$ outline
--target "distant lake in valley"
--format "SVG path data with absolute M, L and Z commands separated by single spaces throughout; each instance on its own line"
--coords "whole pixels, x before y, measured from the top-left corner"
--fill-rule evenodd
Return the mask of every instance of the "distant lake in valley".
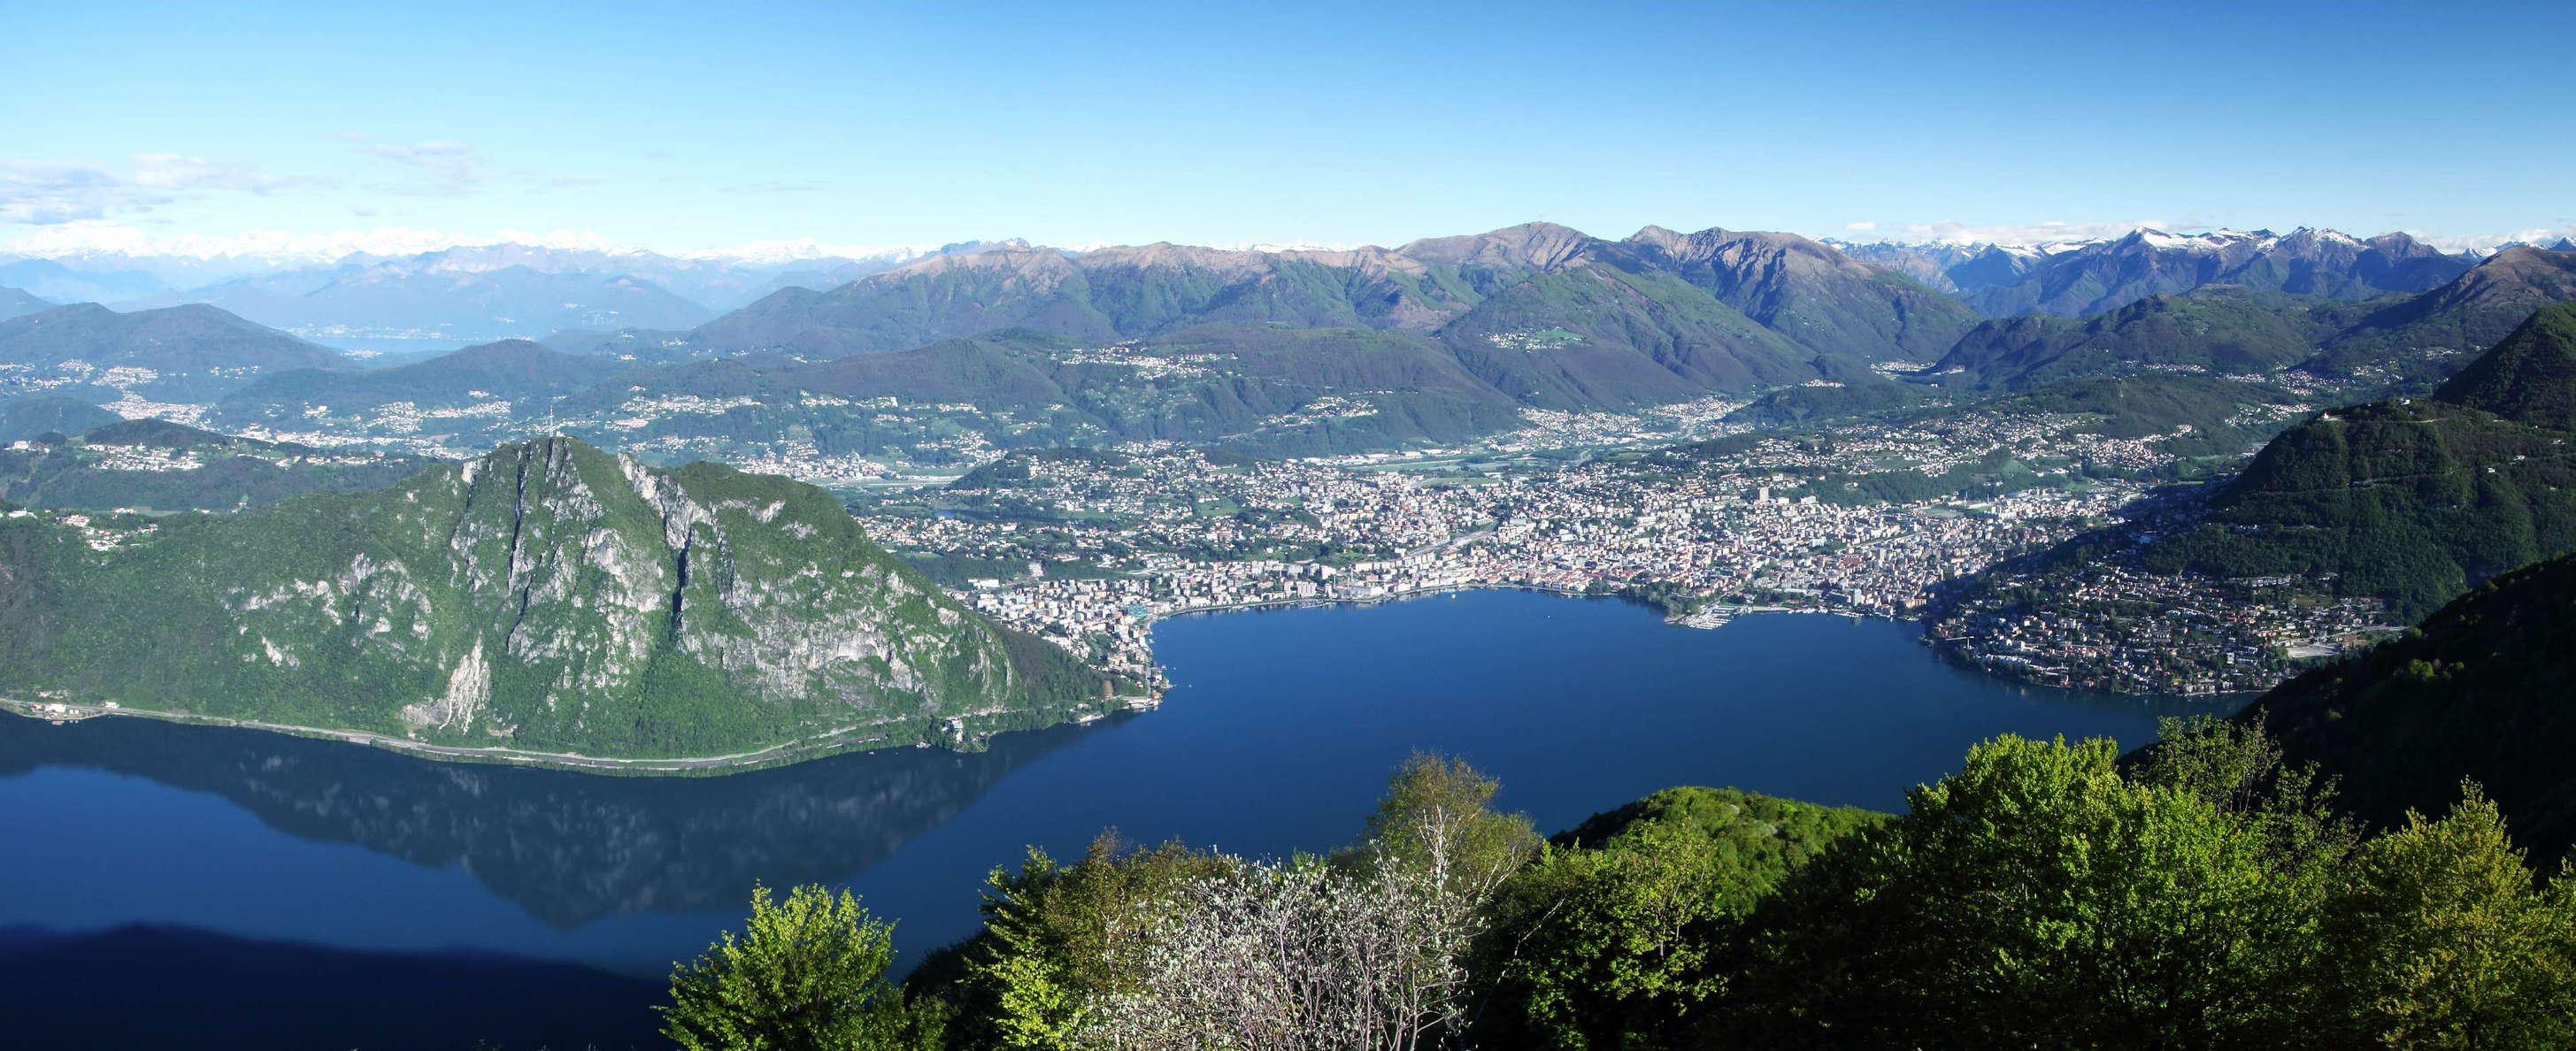
M 981 754 L 903 748 L 715 778 L 629 778 L 431 762 L 348 744 L 115 717 L 61 726 L 0 717 L 0 925 L 84 930 L 145 921 L 341 947 L 405 950 L 466 949 L 575 961 L 657 978 L 738 918 L 753 883 L 847 882 L 877 914 L 899 918 L 898 945 L 915 953 L 972 933 L 983 874 L 1018 862 L 1028 844 L 1071 858 L 1104 826 L 1147 843 L 1175 837 L 1255 856 L 1328 848 L 1351 841 L 1390 770 L 1416 748 L 1458 754 L 1503 781 L 1503 805 L 1528 812 L 1546 832 L 1671 784 L 1723 785 L 1825 803 L 1899 809 L 1906 788 L 1952 771 L 1969 743 L 2003 732 L 2145 742 L 2176 704 L 2015 685 L 1944 664 L 1920 643 L 1916 625 L 1817 615 L 1753 615 L 1712 631 L 1666 626 L 1653 610 L 1625 602 L 1486 590 L 1379 605 L 1189 615 L 1156 626 L 1156 649 L 1176 682 L 1159 711 L 998 738 Z

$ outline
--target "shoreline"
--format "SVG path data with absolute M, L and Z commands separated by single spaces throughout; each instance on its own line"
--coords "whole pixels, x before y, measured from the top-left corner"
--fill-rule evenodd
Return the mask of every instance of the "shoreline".
M 0 712 L 57 724 L 120 716 L 191 725 L 251 730 L 372 747 L 420 760 L 631 777 L 702 777 L 744 773 L 848 754 L 900 747 L 883 735 L 852 738 L 864 729 L 857 727 L 744 752 L 698 757 L 625 758 L 505 748 L 434 744 L 362 730 L 300 726 L 140 708 L 0 697 Z M 1180 608 L 1152 615 L 1148 625 L 1170 618 L 1280 609 L 1355 607 L 1480 591 L 1521 591 L 1567 598 L 1618 600 L 1660 610 L 1660 604 L 1623 590 L 1605 593 L 1545 584 L 1491 583 L 1466 586 L 1424 587 L 1359 598 L 1302 597 Z M 1905 618 L 1834 609 L 1764 606 L 1734 608 L 1730 616 L 1764 614 L 1826 614 L 1903 623 Z M 1124 698 L 1117 708 L 1044 726 L 1090 726 L 1118 712 L 1149 711 L 1161 703 L 1160 691 L 1145 698 Z M 1960 661 L 1935 644 L 1931 649 L 1942 661 L 2007 683 L 2062 689 Z M 1710 631 L 1665 617 L 1664 626 Z M 924 743 L 911 746 L 963 751 L 946 745 Z M 2131 694 L 2145 702 L 2163 695 Z
M 503 748 L 439 745 L 360 730 L 301 726 L 119 706 L 0 698 L 0 712 L 56 724 L 115 717 L 139 718 L 178 724 L 257 731 L 371 747 L 429 761 L 565 771 L 612 776 L 710 776 L 753 771 L 846 753 L 895 747 L 883 735 L 851 739 L 857 728 L 817 738 L 801 739 L 747 752 L 717 756 L 661 758 L 621 758 Z

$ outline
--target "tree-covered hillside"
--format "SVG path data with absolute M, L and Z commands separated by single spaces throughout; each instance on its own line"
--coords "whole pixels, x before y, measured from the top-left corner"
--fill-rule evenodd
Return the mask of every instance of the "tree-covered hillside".
M 301 369 L 270 374 L 231 392 L 218 403 L 209 420 L 220 426 L 302 429 L 313 426 L 316 414 L 350 417 L 397 405 L 408 411 L 415 428 L 469 426 L 491 422 L 490 417 L 542 415 L 553 398 L 608 378 L 623 366 L 603 357 L 566 354 L 527 340 L 507 340 L 463 349 L 409 365 L 368 371 Z M 449 410 L 445 415 L 423 420 L 419 412 Z
M 2541 310 L 2433 398 L 2407 399 L 2326 412 L 2274 439 L 2212 503 L 2204 522 L 2185 534 L 2157 541 L 2141 555 L 2144 566 L 2161 571 L 2190 569 L 2222 576 L 2297 574 L 2330 584 L 2336 593 L 2385 597 L 2400 616 L 2417 617 L 2470 586 L 2512 568 L 2576 547 L 2576 413 L 2576 372 L 2565 364 L 2576 348 L 2576 303 Z
M 346 728 L 432 743 L 628 757 L 718 756 L 826 736 L 849 746 L 968 740 L 995 729 L 1045 724 L 1102 703 L 1102 681 L 1047 644 L 1006 632 L 964 608 L 872 545 L 835 499 L 811 487 L 707 464 L 659 471 L 560 437 L 502 448 L 474 462 L 433 467 L 389 489 L 357 494 L 315 493 L 238 515 L 59 522 L 41 515 L 0 520 L 0 688 L 73 700 L 307 727 Z
M 293 369 L 346 367 L 352 363 L 338 353 L 201 303 L 121 314 L 93 303 L 51 308 L 0 321 L 0 364 L 21 365 L 61 379 L 96 383 L 105 380 L 167 401 L 210 400 L 258 375 Z M 127 370 L 111 377 L 107 370 Z
M 2250 705 L 2241 719 L 2265 723 L 2291 756 L 2342 778 L 2341 796 L 2352 811 L 2381 824 L 2400 824 L 2406 811 L 2432 809 L 2465 779 L 2475 780 L 2515 821 L 2516 837 L 2545 859 L 2562 856 L 2576 843 L 2576 771 L 2566 760 L 2576 749 L 2576 558 L 2562 557 L 2500 576 L 2439 609 L 2408 635 L 2284 683 Z
M 0 443 L 16 442 L 50 433 L 69 435 L 79 434 L 92 428 L 118 422 L 120 416 L 84 401 L 55 395 L 39 395 L 0 400 Z
M 219 434 L 157 419 L 110 422 L 89 428 L 75 437 L 29 442 L 22 448 L 0 448 L 0 498 L 22 506 L 71 510 L 235 511 L 314 491 L 350 492 L 391 486 L 434 462 L 420 457 L 365 452 L 330 451 L 288 443 L 273 443 Z

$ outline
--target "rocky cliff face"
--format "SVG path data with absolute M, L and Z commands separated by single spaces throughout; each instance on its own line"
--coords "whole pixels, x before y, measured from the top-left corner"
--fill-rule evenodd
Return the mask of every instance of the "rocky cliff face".
M 68 659 L 42 671 L 51 685 L 152 709 L 177 707 L 267 721 L 376 730 L 431 741 L 639 756 L 726 754 L 837 731 L 909 744 L 952 720 L 987 721 L 1098 695 L 1097 683 L 1047 648 L 1023 643 L 944 596 L 871 544 L 833 497 L 810 487 L 706 464 L 657 470 L 562 437 L 505 447 L 475 461 L 432 468 L 387 491 L 291 502 L 235 518 L 177 524 L 142 542 L 59 569 L 76 595 L 58 637 Z M 128 627 L 138 606 L 160 609 L 186 646 L 137 651 Z

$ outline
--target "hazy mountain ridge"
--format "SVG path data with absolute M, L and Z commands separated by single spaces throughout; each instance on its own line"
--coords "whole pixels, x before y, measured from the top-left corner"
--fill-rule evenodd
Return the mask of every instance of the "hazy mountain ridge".
M 800 285 L 823 288 L 944 252 L 975 250 L 1013 242 L 972 241 L 931 248 L 896 248 L 846 255 L 807 241 L 746 246 L 739 253 L 681 253 L 503 243 L 461 245 L 415 253 L 285 251 L 212 256 L 148 255 L 101 251 L 0 262 L 0 285 L 20 283 L 60 301 L 98 301 L 127 311 L 202 302 L 302 336 L 353 346 L 455 345 L 504 338 L 531 338 L 564 328 L 686 328 L 783 288 Z
M 121 417 L 82 400 L 55 395 L 37 395 L 0 400 L 0 444 L 29 439 L 45 433 L 78 434 L 95 427 L 117 422 Z
M 0 321 L 0 365 L 20 365 L 42 385 L 85 385 L 95 393 L 111 387 L 174 402 L 208 399 L 261 374 L 291 369 L 346 367 L 353 362 L 336 352 L 202 304 L 120 313 L 90 302 L 54 308 Z
M 348 415 L 403 405 L 415 410 L 461 410 L 444 416 L 420 421 L 419 426 L 447 426 L 434 419 L 461 420 L 478 414 L 505 418 L 543 415 L 548 400 L 610 377 L 624 366 L 596 356 L 565 354 L 529 340 L 508 340 L 464 349 L 409 365 L 368 371 L 301 369 L 270 374 L 233 390 L 214 405 L 208 419 L 227 428 L 254 426 L 288 429 L 309 426 L 317 413 Z
M 489 269 L 425 266 L 403 260 L 261 276 L 183 292 L 165 293 L 127 305 L 146 307 L 197 301 L 313 337 L 363 342 L 440 340 L 471 341 L 532 336 L 575 326 L 642 327 L 686 327 L 716 315 L 716 309 L 676 295 L 650 281 L 624 273 L 556 272 L 515 265 Z

